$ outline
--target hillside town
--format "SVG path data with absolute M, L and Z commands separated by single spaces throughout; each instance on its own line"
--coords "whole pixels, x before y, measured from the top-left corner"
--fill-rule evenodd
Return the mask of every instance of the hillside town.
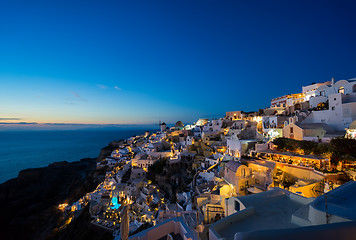
M 303 86 L 300 93 L 284 95 L 271 100 L 270 107 L 253 112 L 233 111 L 218 119 L 199 119 L 194 123 L 185 125 L 179 120 L 171 127 L 161 121 L 157 132 L 147 132 L 143 135 L 116 142 L 115 148 L 110 155 L 97 161 L 97 168 L 106 172 L 105 177 L 93 192 L 89 192 L 75 203 L 63 203 L 57 207 L 67 214 L 67 218 L 62 227 L 63 229 L 88 205 L 93 225 L 110 232 L 116 240 L 195 239 L 296 239 L 353 239 L 356 234 L 356 182 L 356 78 L 347 80 L 331 81 Z

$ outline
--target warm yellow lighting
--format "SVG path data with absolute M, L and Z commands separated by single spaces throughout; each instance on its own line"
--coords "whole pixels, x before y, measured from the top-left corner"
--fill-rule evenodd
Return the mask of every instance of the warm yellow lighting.
M 65 222 L 65 226 L 66 225 L 70 224 L 73 218 L 73 216 L 69 217 Z
M 64 204 L 59 204 L 59 206 L 58 207 L 60 211 L 61 209 L 63 212 L 68 205 L 67 203 L 62 203 Z

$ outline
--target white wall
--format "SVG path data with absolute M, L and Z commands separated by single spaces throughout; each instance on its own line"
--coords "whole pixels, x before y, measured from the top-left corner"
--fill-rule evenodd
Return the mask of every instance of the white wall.
M 235 201 L 239 203 L 240 207 L 240 208 L 239 212 L 247 208 L 244 205 L 238 198 L 235 197 L 225 198 L 225 215 L 226 217 L 231 215 L 237 212 L 235 209 Z
M 242 145 L 240 140 L 234 135 L 229 138 L 227 138 L 227 145 L 228 153 L 232 156 L 237 157 L 241 157 L 242 151 Z
M 329 98 L 329 110 L 314 111 L 306 117 L 303 123 L 325 123 L 327 124 L 336 130 L 342 131 L 349 127 L 353 120 L 356 120 L 356 102 L 351 102 L 342 104 L 342 94 L 337 93 L 335 94 L 330 94 L 328 98 Z
M 197 240 L 199 239 L 194 231 L 189 228 L 182 220 L 178 218 L 175 218 L 170 220 L 156 226 L 143 231 L 128 238 L 131 240 L 149 240 L 158 239 L 163 237 L 172 232 L 176 233 L 175 234 L 179 233 L 184 240 Z
M 310 109 L 311 108 L 315 108 L 317 107 L 319 103 L 323 103 L 327 101 L 329 99 L 325 96 L 313 96 L 315 97 L 311 97 L 309 100 Z
M 310 204 L 309 210 L 309 214 L 308 218 L 309 220 L 313 225 L 326 224 L 326 216 L 324 211 L 320 211 L 316 209 L 311 205 Z M 344 218 L 334 215 L 330 215 L 329 219 L 329 223 L 332 223 L 349 221 L 351 220 Z

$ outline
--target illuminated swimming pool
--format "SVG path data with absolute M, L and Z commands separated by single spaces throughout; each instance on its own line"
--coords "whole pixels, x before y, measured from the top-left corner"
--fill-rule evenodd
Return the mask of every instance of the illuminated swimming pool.
M 122 205 L 118 203 L 118 201 L 117 197 L 113 197 L 112 200 L 112 205 L 114 205 L 110 208 L 115 209 L 117 209 Z

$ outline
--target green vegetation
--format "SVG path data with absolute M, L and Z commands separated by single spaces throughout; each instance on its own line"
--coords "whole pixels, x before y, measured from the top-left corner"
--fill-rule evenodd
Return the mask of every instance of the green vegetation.
M 166 165 L 166 160 L 164 159 L 160 159 L 151 166 L 148 169 L 147 175 L 147 179 L 153 181 L 151 182 L 156 183 L 155 176 L 157 174 L 162 174 L 164 166 Z
M 317 143 L 312 141 L 298 140 L 286 138 L 278 138 L 273 141 L 279 151 L 287 151 L 300 153 L 308 155 L 308 154 L 321 155 L 327 158 L 330 158 L 332 164 L 337 165 L 341 161 L 347 161 L 356 162 L 356 140 L 347 138 L 340 137 L 332 139 L 330 143 Z
M 295 152 L 298 150 L 302 150 L 304 154 L 310 154 L 315 152 L 316 150 L 317 152 L 318 145 L 317 143 L 310 141 L 301 141 L 293 139 L 285 138 L 278 138 L 273 141 L 273 142 L 276 146 L 277 144 L 277 149 L 280 151 L 288 151 Z
M 336 138 L 331 140 L 332 159 L 331 157 L 331 159 L 333 164 L 337 164 L 340 161 L 349 161 L 354 162 L 356 159 L 356 141 L 355 139 L 343 138 Z

